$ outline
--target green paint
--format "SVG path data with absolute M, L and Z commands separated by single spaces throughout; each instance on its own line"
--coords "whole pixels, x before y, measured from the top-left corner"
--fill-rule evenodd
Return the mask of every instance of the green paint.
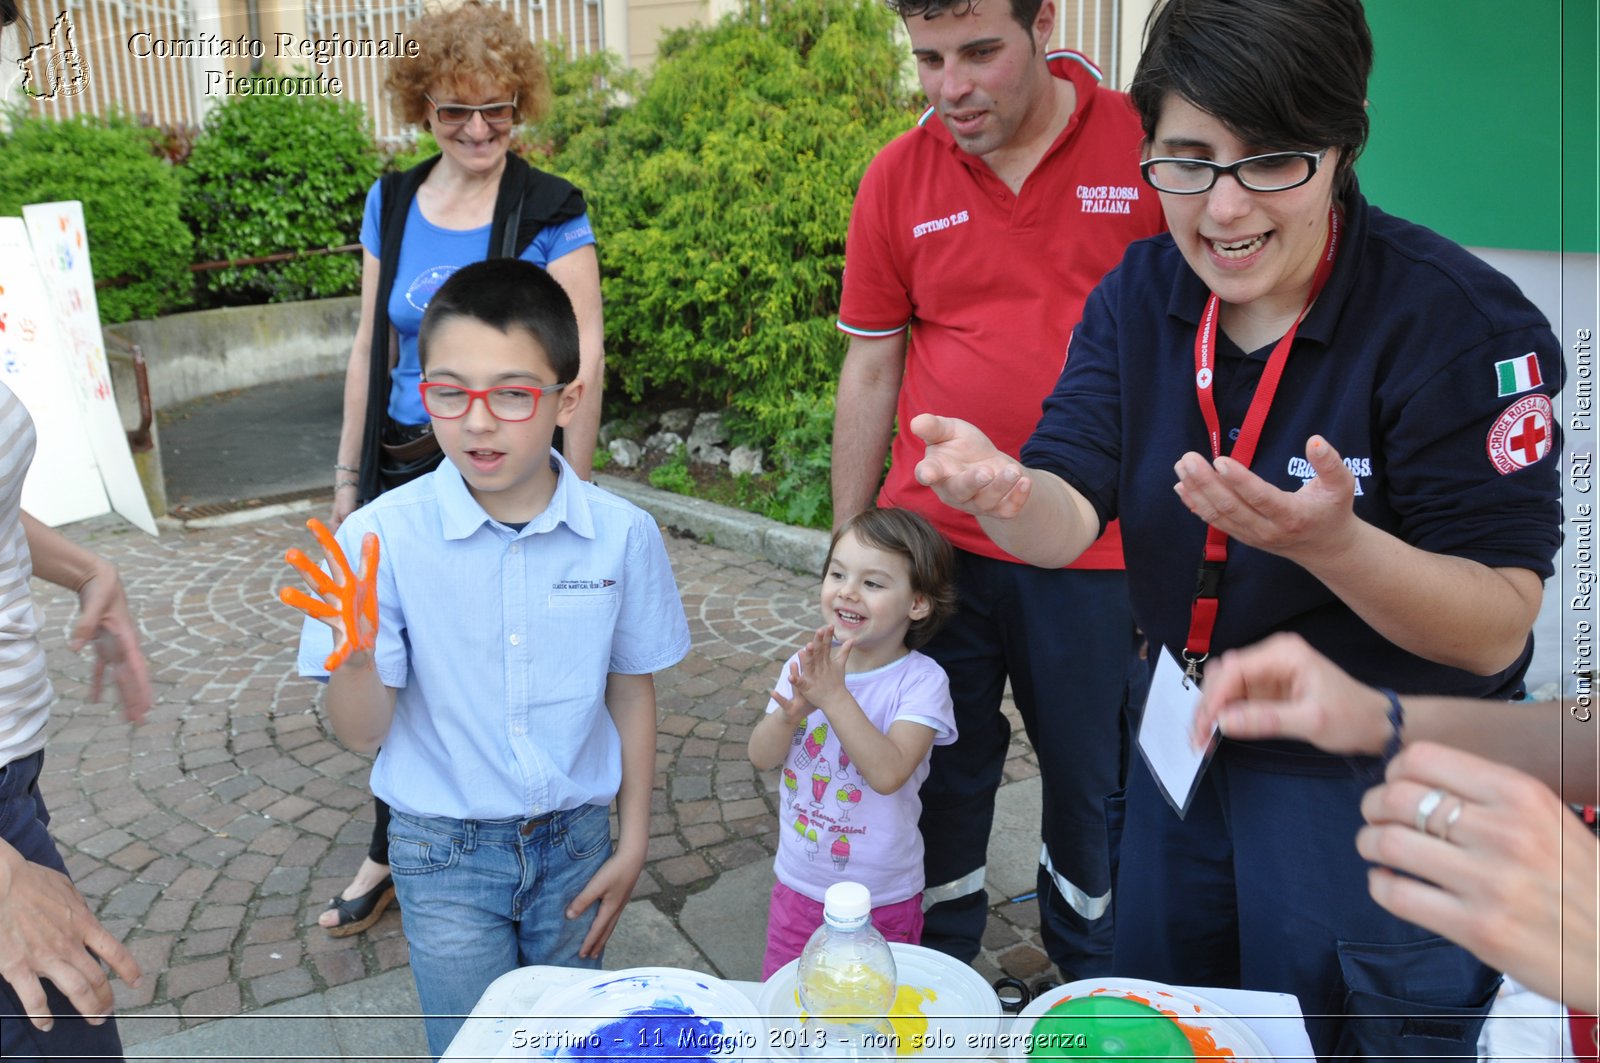
M 1375 40 L 1376 60 L 1370 87 L 1372 134 L 1358 168 L 1364 194 L 1384 210 L 1428 226 L 1469 246 L 1594 253 L 1597 248 L 1597 99 L 1597 4 L 1588 0 L 1369 0 L 1365 6 Z

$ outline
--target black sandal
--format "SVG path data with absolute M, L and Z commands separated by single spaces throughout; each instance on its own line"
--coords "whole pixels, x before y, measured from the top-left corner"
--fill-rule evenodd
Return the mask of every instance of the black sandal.
M 326 910 L 332 910 L 338 912 L 338 922 L 332 927 L 323 927 L 332 938 L 350 936 L 364 931 L 380 918 L 390 903 L 395 902 L 396 896 L 391 875 L 386 875 L 379 883 L 366 893 L 356 898 L 347 899 L 337 896 L 328 903 Z

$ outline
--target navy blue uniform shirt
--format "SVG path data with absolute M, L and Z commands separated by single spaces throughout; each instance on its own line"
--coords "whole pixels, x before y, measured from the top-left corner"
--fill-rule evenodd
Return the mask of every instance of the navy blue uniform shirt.
M 1551 576 L 1563 521 L 1558 473 L 1559 427 L 1547 411 L 1565 376 L 1561 350 L 1545 319 L 1509 279 L 1435 232 L 1382 213 L 1352 189 L 1347 202 L 1344 240 L 1331 279 L 1300 327 L 1251 468 L 1281 490 L 1297 490 L 1311 474 L 1304 452 L 1310 435 L 1323 434 L 1356 475 L 1358 517 L 1423 550 Z M 1134 614 L 1152 644 L 1182 651 L 1206 527 L 1174 493 L 1174 465 L 1186 450 L 1210 456 L 1195 389 L 1194 339 L 1209 292 L 1166 234 L 1131 244 L 1121 264 L 1092 292 L 1070 344 L 1066 366 L 1021 457 L 1025 465 L 1054 472 L 1087 496 L 1104 522 L 1120 516 Z M 1486 697 L 1515 695 L 1532 654 L 1532 638 L 1512 667 L 1486 678 L 1407 654 L 1377 633 L 1311 574 L 1290 561 L 1230 540 L 1213 652 L 1249 645 L 1276 631 L 1295 631 L 1360 680 L 1409 692 Z M 1219 332 L 1215 392 L 1226 454 L 1272 348 L 1243 353 Z

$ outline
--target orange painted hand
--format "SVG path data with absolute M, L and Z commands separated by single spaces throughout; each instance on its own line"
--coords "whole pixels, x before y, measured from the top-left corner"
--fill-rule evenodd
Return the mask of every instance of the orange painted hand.
M 285 555 L 286 562 L 299 571 L 321 597 L 314 597 L 295 587 L 280 589 L 280 600 L 333 628 L 341 637 L 324 664 L 330 672 L 338 669 L 352 654 L 373 649 L 378 631 L 378 610 L 376 586 L 379 556 L 379 540 L 375 533 L 369 532 L 363 537 L 359 577 L 351 568 L 344 552 L 327 527 L 314 517 L 306 524 L 323 549 L 334 576 L 328 575 L 297 548 L 290 548 Z

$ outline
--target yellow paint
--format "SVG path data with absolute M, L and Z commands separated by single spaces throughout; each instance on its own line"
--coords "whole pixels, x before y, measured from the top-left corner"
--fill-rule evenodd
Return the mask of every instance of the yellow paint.
M 889 1018 L 897 1038 L 896 1053 L 900 1057 L 920 1054 L 920 1049 L 913 1048 L 927 1032 L 928 1021 L 922 1012 L 923 1001 L 937 999 L 937 993 L 929 988 L 899 985 Z
M 937 1000 L 939 994 L 931 988 L 906 985 L 898 985 L 888 1018 L 896 1036 L 896 1055 L 901 1056 L 921 1055 L 919 1039 L 927 1033 L 928 1021 L 922 1010 L 923 1002 Z M 797 1020 L 802 1026 L 807 1018 L 807 1013 L 799 1007 L 799 995 L 796 989 L 795 998 L 798 1013 Z

